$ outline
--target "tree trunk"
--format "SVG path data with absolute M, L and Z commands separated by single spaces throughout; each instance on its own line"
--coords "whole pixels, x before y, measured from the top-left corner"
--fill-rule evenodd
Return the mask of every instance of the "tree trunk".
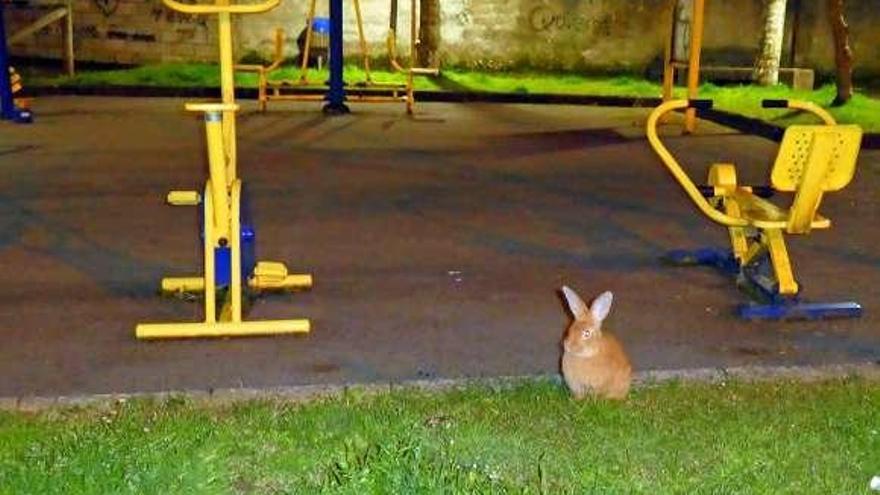
M 765 4 L 764 9 L 765 14 L 763 30 L 759 54 L 755 66 L 754 78 L 757 83 L 765 86 L 778 84 L 779 68 L 783 45 L 787 0 L 764 0 Z
M 419 64 L 424 67 L 439 67 L 439 61 L 440 32 L 441 25 L 440 0 L 420 0 L 419 17 L 419 44 L 417 48 Z
M 853 55 L 849 40 L 849 27 L 846 21 L 844 11 L 844 0 L 827 0 L 828 17 L 832 31 L 833 41 L 835 52 L 837 95 L 832 105 L 837 106 L 842 105 L 851 99 L 853 94 Z

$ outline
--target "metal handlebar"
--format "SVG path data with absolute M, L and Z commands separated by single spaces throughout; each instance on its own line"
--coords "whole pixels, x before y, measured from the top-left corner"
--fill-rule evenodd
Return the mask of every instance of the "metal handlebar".
M 703 195 L 699 188 L 683 170 L 678 162 L 660 139 L 657 130 L 658 124 L 663 116 L 669 112 L 691 108 L 706 108 L 711 107 L 711 100 L 673 100 L 664 103 L 655 108 L 648 118 L 646 132 L 650 144 L 666 166 L 682 187 L 695 205 L 707 216 L 718 223 L 731 227 L 743 227 L 749 225 L 746 220 L 728 215 L 714 208 Z
M 162 0 L 164 5 L 173 10 L 188 14 L 198 15 L 203 14 L 217 14 L 221 13 L 238 14 L 252 14 L 265 12 L 275 8 L 280 4 L 280 0 L 268 0 L 262 3 L 254 4 L 219 5 L 191 4 L 182 3 L 175 0 Z
M 811 102 L 798 100 L 774 99 L 767 99 L 762 101 L 762 108 L 785 108 L 806 111 L 812 113 L 820 119 L 827 125 L 838 125 L 833 116 L 823 108 Z

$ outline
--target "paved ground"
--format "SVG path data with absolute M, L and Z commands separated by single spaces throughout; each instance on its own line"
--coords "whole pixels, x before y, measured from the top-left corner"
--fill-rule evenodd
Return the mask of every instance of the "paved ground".
M 162 204 L 167 189 L 196 187 L 204 178 L 200 121 L 181 112 L 182 101 L 157 99 L 43 98 L 36 103 L 37 123 L 31 126 L 0 125 L 0 332 L 0 396 L 144 391 L 241 386 L 247 387 L 553 372 L 557 365 L 559 339 L 568 319 L 554 290 L 566 282 L 589 296 L 610 288 L 618 296 L 608 327 L 621 336 L 639 369 L 862 361 L 880 359 L 880 315 L 879 152 L 863 152 L 859 174 L 848 190 L 827 199 L 822 210 L 837 222 L 834 229 L 792 242 L 791 251 L 807 294 L 816 299 L 856 296 L 867 308 L 861 321 L 748 324 L 733 319 L 731 309 L 741 299 L 728 280 L 708 270 L 663 268 L 655 259 L 667 248 L 725 243 L 725 232 L 695 212 L 641 137 L 646 110 L 548 106 L 424 104 L 411 120 L 396 106 L 356 106 L 355 116 L 325 119 L 313 105 L 277 107 L 265 116 L 246 111 L 240 123 L 241 164 L 252 195 L 262 258 L 283 260 L 316 276 L 316 287 L 309 293 L 260 299 L 250 313 L 253 318 L 311 317 L 315 328 L 310 336 L 214 341 L 137 342 L 132 335 L 136 322 L 198 319 L 199 305 L 155 296 L 161 275 L 193 273 L 198 264 L 195 213 Z M 734 160 L 757 182 L 773 157 L 774 144 L 706 124 L 699 136 L 671 140 L 700 178 L 711 160 Z

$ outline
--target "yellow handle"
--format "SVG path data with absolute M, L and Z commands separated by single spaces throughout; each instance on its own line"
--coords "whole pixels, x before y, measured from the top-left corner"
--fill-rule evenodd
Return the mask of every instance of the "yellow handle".
M 166 199 L 169 204 L 175 206 L 198 206 L 201 202 L 201 195 L 196 191 L 191 191 L 175 190 L 169 192 Z
M 216 14 L 220 13 L 241 14 L 249 14 L 265 12 L 274 8 L 280 4 L 280 0 L 269 0 L 265 2 L 256 4 L 218 5 L 199 5 L 187 4 L 172 0 L 163 0 L 163 3 L 170 9 L 189 14 Z
M 792 109 L 796 109 L 811 112 L 823 121 L 827 125 L 837 125 L 837 123 L 833 116 L 823 108 L 811 102 L 798 100 L 788 100 L 788 107 Z
M 695 204 L 702 212 L 713 220 L 726 226 L 737 227 L 747 226 L 748 222 L 744 219 L 730 216 L 714 208 L 706 199 L 659 138 L 657 131 L 657 127 L 660 120 L 665 114 L 674 111 L 688 108 L 689 104 L 688 100 L 673 100 L 662 104 L 654 109 L 648 118 L 647 127 L 647 137 L 652 147 L 672 174 L 685 190 L 687 194 Z
M 215 103 L 185 103 L 185 110 L 195 112 L 233 112 L 238 111 L 239 107 L 237 104 Z

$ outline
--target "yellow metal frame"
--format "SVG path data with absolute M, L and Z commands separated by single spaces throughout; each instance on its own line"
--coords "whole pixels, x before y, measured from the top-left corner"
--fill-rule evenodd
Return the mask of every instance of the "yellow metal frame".
M 54 23 L 64 21 L 64 27 L 61 29 L 64 31 L 62 51 L 64 52 L 65 65 L 66 71 L 68 76 L 75 76 L 74 35 L 73 12 L 73 0 L 65 0 L 62 6 L 55 6 L 44 15 L 35 20 L 28 25 L 23 27 L 18 31 L 8 36 L 6 42 L 11 45 L 24 41 L 47 28 Z M 50 5 L 39 5 L 40 8 L 50 7 Z
M 672 101 L 676 70 L 687 67 L 688 71 L 687 92 L 688 99 L 698 99 L 701 65 L 701 56 L 705 23 L 705 0 L 693 0 L 693 15 L 691 27 L 691 34 L 689 56 L 689 60 L 686 66 L 673 60 L 672 32 L 667 38 L 665 49 L 663 84 L 663 102 Z M 693 133 L 696 129 L 696 114 L 694 109 L 687 109 L 685 116 L 685 133 Z M 670 26 L 674 26 L 676 21 L 675 16 L 675 8 L 676 0 L 670 0 L 671 10 L 671 17 Z
M 363 19 L 359 0 L 352 0 L 356 19 L 360 52 L 366 79 L 360 84 L 367 89 L 389 90 L 391 95 L 354 93 L 347 95 L 348 99 L 358 102 L 367 103 L 402 102 L 406 104 L 407 113 L 412 114 L 415 108 L 414 79 L 415 75 L 439 75 L 439 68 L 416 67 L 416 49 L 419 43 L 417 26 L 418 8 L 416 0 L 411 0 L 411 19 L 410 26 L 411 34 L 409 66 L 405 67 L 398 59 L 396 32 L 390 29 L 386 41 L 389 63 L 394 71 L 405 73 L 407 77 L 405 83 L 378 82 L 373 79 L 370 64 L 370 52 L 364 32 Z M 236 71 L 257 73 L 258 81 L 258 102 L 260 111 L 266 111 L 269 100 L 306 101 L 324 101 L 324 95 L 293 93 L 298 88 L 315 85 L 309 78 L 308 60 L 311 47 L 312 25 L 316 10 L 316 0 L 310 0 L 306 26 L 306 33 L 302 59 L 298 78 L 293 80 L 270 80 L 269 75 L 280 68 L 284 59 L 284 30 L 280 28 L 275 30 L 273 60 L 268 65 L 246 64 L 234 65 Z
M 707 199 L 686 173 L 659 137 L 657 130 L 659 123 L 668 112 L 692 109 L 687 100 L 673 100 L 662 104 L 652 112 L 648 119 L 647 132 L 649 143 L 698 209 L 712 220 L 728 228 L 734 257 L 743 267 L 768 251 L 781 295 L 796 295 L 799 289 L 784 241 L 784 234 L 809 234 L 812 229 L 828 229 L 831 225 L 831 221 L 817 213 L 824 192 L 840 190 L 852 181 L 862 137 L 862 130 L 858 126 L 838 125 L 829 113 L 809 102 L 789 101 L 788 108 L 810 111 L 823 121 L 824 125 L 806 126 L 793 126 L 787 129 L 771 174 L 771 184 L 776 191 L 795 193 L 794 200 L 787 210 L 753 194 L 751 187 L 738 185 L 735 165 L 724 163 L 714 164 L 709 168 L 708 185 L 713 188 L 713 196 Z
M 264 261 L 258 262 L 246 281 L 242 280 L 241 213 L 241 198 L 242 182 L 237 176 L 235 117 L 238 107 L 234 101 L 231 15 L 265 12 L 277 6 L 280 0 L 269 0 L 260 4 L 230 5 L 228 0 L 218 0 L 212 5 L 197 5 L 180 3 L 174 0 L 162 0 L 169 8 L 192 15 L 217 14 L 222 96 L 222 103 L 191 103 L 186 105 L 186 110 L 204 113 L 208 155 L 209 177 L 201 195 L 195 191 L 171 191 L 167 198 L 169 204 L 177 206 L 196 206 L 202 203 L 204 210 L 203 254 L 204 268 L 201 276 L 169 277 L 162 279 L 162 291 L 171 293 L 194 292 L 204 294 L 204 320 L 200 322 L 148 323 L 136 325 L 136 336 L 140 339 L 192 338 L 201 337 L 230 337 L 306 333 L 310 331 L 310 322 L 305 319 L 254 321 L 243 321 L 242 293 L 245 285 L 254 290 L 286 290 L 305 289 L 312 286 L 311 275 L 288 275 L 286 266 L 282 263 Z M 219 291 L 216 283 L 215 250 L 223 246 L 229 246 L 231 264 L 230 283 L 219 311 L 216 303 Z

